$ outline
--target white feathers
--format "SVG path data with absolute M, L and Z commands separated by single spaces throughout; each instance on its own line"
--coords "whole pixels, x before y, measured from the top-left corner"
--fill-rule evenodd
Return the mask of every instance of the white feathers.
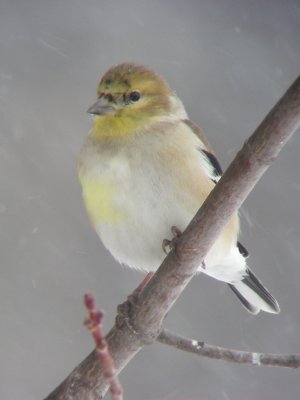
M 278 313 L 279 311 L 279 306 L 277 311 L 276 308 L 270 306 L 270 304 L 265 301 L 263 297 L 259 295 L 242 281 L 238 281 L 240 282 L 235 282 L 233 286 L 234 286 L 239 293 L 249 302 L 253 309 L 252 314 L 256 314 L 261 310 L 263 310 L 269 313 Z

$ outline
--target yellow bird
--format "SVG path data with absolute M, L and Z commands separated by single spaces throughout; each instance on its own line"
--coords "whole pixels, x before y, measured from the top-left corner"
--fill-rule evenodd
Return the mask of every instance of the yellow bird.
M 160 76 L 146 67 L 130 63 L 125 63 L 113 67 L 105 73 L 99 84 L 96 103 L 87 111 L 95 116 L 94 124 L 81 149 L 78 164 L 79 177 L 82 187 L 84 201 L 91 223 L 105 246 L 119 262 L 133 268 L 147 272 L 154 271 L 158 268 L 165 256 L 162 244 L 170 235 L 171 227 L 176 226 L 179 231 L 183 231 L 215 185 L 223 172 L 207 140 L 200 129 L 190 120 L 181 101 L 176 94 Z M 271 313 L 279 313 L 279 304 L 251 271 L 246 263 L 247 251 L 238 241 L 239 223 L 237 212 L 231 219 L 205 258 L 203 266 L 199 266 L 199 271 L 228 284 L 248 311 L 255 314 L 262 310 Z

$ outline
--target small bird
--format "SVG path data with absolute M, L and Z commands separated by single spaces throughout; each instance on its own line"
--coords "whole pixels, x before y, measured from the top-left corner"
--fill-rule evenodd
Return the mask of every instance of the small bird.
M 170 237 L 171 227 L 177 232 L 183 231 L 220 178 L 222 171 L 219 163 L 209 143 L 198 126 L 191 122 L 181 101 L 163 78 L 145 66 L 129 63 L 125 63 L 109 68 L 98 85 L 97 100 L 87 111 L 94 116 L 94 123 L 81 149 L 78 161 L 78 174 L 82 186 L 83 198 L 90 221 L 105 246 L 119 262 L 133 268 L 147 272 L 155 271 L 162 262 L 165 256 L 164 247 L 166 238 Z M 239 227 L 238 213 L 235 213 L 231 218 L 206 256 L 203 264 L 199 266 L 199 271 L 221 281 L 226 282 L 249 312 L 256 314 L 261 310 L 271 313 L 279 313 L 279 304 L 248 267 L 246 261 L 248 254 L 244 246 L 238 241 Z

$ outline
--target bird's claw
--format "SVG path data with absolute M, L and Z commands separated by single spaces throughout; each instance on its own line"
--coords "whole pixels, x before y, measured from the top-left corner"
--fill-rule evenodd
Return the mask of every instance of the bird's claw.
M 162 248 L 165 254 L 168 254 L 167 247 L 171 248 L 171 240 L 165 239 L 163 239 L 162 246 Z
M 169 251 L 175 247 L 176 243 L 181 235 L 182 233 L 178 227 L 172 225 L 171 230 L 173 237 L 171 240 L 167 239 L 164 239 L 162 243 L 162 248 L 165 254 L 168 254 L 167 248 L 169 248 Z
M 168 254 L 167 248 L 169 248 L 169 251 L 175 247 L 178 240 L 182 234 L 182 233 L 178 227 L 177 226 L 173 226 L 172 225 L 171 230 L 173 237 L 170 241 L 169 239 L 164 239 L 162 243 L 162 248 L 165 254 Z M 201 264 L 201 267 L 204 271 L 206 268 L 206 264 L 204 259 Z

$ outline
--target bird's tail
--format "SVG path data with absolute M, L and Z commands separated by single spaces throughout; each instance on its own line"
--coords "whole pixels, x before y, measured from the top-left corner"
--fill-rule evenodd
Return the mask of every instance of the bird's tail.
M 240 281 L 233 284 L 229 284 L 229 286 L 237 296 L 243 305 L 249 312 L 253 314 L 257 314 L 261 310 L 270 313 L 279 313 L 280 309 L 277 301 L 276 300 L 263 285 L 250 269 L 247 269 L 247 274 L 244 279 Z

